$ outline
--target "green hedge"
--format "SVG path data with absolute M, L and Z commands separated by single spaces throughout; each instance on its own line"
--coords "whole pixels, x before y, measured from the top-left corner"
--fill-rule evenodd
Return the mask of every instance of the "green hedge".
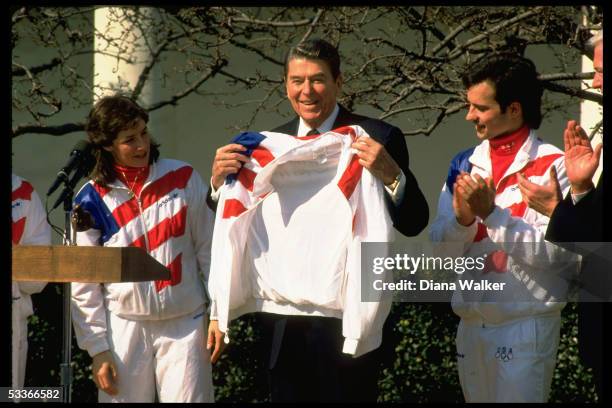
M 379 380 L 379 401 L 390 402 L 463 402 L 456 367 L 454 339 L 458 320 L 447 304 L 395 303 L 390 316 L 394 335 L 391 339 L 394 355 L 382 368 Z M 245 316 L 233 322 L 230 328 L 231 344 L 213 369 L 216 400 L 222 402 L 259 402 L 268 400 L 267 374 L 263 362 L 257 357 L 261 354 L 257 349 L 260 330 L 254 323 L 252 316 Z M 50 284 L 41 294 L 34 296 L 36 315 L 30 319 L 29 332 L 29 356 L 26 380 L 26 386 L 56 386 L 60 384 L 59 367 L 61 352 L 61 300 L 59 285 Z M 550 402 L 595 402 L 594 388 L 590 374 L 580 363 L 577 350 L 577 314 L 575 304 L 570 304 L 564 309 L 558 358 L 550 398 Z M 97 402 L 97 390 L 91 379 L 91 360 L 87 354 L 79 349 L 73 339 L 73 365 L 74 371 L 73 402 Z

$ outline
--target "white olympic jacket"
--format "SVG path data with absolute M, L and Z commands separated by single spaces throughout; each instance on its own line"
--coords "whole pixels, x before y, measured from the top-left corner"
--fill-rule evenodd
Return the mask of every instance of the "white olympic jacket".
M 369 135 L 358 125 L 336 129 L 321 135 L 296 137 L 274 132 L 242 133 L 232 141 L 247 146 L 250 159 L 235 177 L 229 177 L 220 192 L 213 237 L 210 282 L 209 289 L 212 297 L 211 318 L 218 317 L 220 331 L 226 331 L 229 320 L 249 312 L 260 311 L 286 315 L 309 315 L 341 318 L 343 322 L 344 352 L 358 356 L 378 347 L 381 343 L 382 327 L 390 309 L 391 297 L 381 297 L 378 302 L 361 302 L 360 242 L 390 242 L 394 233 L 384 198 L 383 184 L 360 165 L 350 146 L 357 137 Z
M 144 249 L 154 258 L 171 271 L 171 280 L 115 283 L 72 283 L 72 309 L 75 332 L 79 346 L 92 356 L 109 349 L 106 333 L 106 316 L 107 310 L 123 318 L 133 320 L 162 320 L 181 316 L 190 313 L 207 302 L 206 285 L 209 269 L 213 214 L 205 204 L 206 188 L 197 172 L 188 164 L 177 160 L 161 159 L 151 165 L 149 174 L 138 199 L 132 197 L 132 192 L 118 179 L 105 188 L 90 181 L 82 187 L 75 199 L 75 203 L 91 214 L 95 222 L 94 227 L 86 231 L 77 233 L 77 244 L 85 246 L 98 245 L 112 247 L 138 246 Z
M 12 245 L 51 245 L 51 232 L 41 200 L 31 184 L 19 176 L 12 174 L 11 212 L 12 224 Z M 33 307 L 30 295 L 41 292 L 46 287 L 46 282 L 12 282 L 12 300 L 13 316 L 23 319 L 33 314 Z
M 578 270 L 580 257 L 544 241 L 549 218 L 528 207 L 522 199 L 517 180 L 517 173 L 522 173 L 532 182 L 542 185 L 548 182 L 550 166 L 556 166 L 559 181 L 563 194 L 567 193 L 569 186 L 565 171 L 563 152 L 551 144 L 545 143 L 531 130 L 529 135 L 517 153 L 513 162 L 496 186 L 495 209 L 484 221 L 478 217 L 472 225 L 466 227 L 456 221 L 452 205 L 452 188 L 456 177 L 461 170 L 487 178 L 492 175 L 488 139 L 475 147 L 459 153 L 452 160 L 447 179 L 440 195 L 437 215 L 430 229 L 430 239 L 434 242 L 457 242 L 466 243 L 467 248 L 464 256 L 476 257 L 491 254 L 496 251 L 504 251 L 508 256 L 505 270 L 466 271 L 462 278 L 479 281 L 483 279 L 506 284 L 504 291 L 489 291 L 480 298 L 472 292 L 457 290 L 453 293 L 452 305 L 454 312 L 465 320 L 475 319 L 494 324 L 500 324 L 515 319 L 533 315 L 556 314 L 566 305 L 564 299 L 571 279 Z

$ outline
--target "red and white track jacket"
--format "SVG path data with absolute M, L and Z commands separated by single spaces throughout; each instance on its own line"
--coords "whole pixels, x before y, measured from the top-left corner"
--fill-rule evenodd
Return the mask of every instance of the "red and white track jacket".
M 529 135 L 517 153 L 514 160 L 496 186 L 495 209 L 485 220 L 479 218 L 470 226 L 460 225 L 456 220 L 452 205 L 452 188 L 457 175 L 461 170 L 484 177 L 492 176 L 492 171 L 488 139 L 471 149 L 461 152 L 452 160 L 447 181 L 444 185 L 439 200 L 437 216 L 430 229 L 430 239 L 435 242 L 460 242 L 468 244 L 467 252 L 462 256 L 477 257 L 503 250 L 508 256 L 505 270 L 475 270 L 465 272 L 462 278 L 478 280 L 486 279 L 491 282 L 507 283 L 503 291 L 487 291 L 485 296 L 476 300 L 473 293 L 463 293 L 459 288 L 453 293 L 452 307 L 456 314 L 465 319 L 481 319 L 492 324 L 498 324 L 526 316 L 558 313 L 565 305 L 565 301 L 559 301 L 554 297 L 568 292 L 568 264 L 573 274 L 577 271 L 580 258 L 544 240 L 549 218 L 528 207 L 523 200 L 518 186 L 517 173 L 523 173 L 531 182 L 542 185 L 548 183 L 550 166 L 555 165 L 563 195 L 570 189 L 566 175 L 563 152 L 554 146 L 544 142 L 531 130 Z
M 286 315 L 309 315 L 341 318 L 343 322 L 344 352 L 358 356 L 378 347 L 381 343 L 382 327 L 390 309 L 391 299 L 386 297 L 377 302 L 361 302 L 360 242 L 389 242 L 393 235 L 393 227 L 385 204 L 383 184 L 360 165 L 350 146 L 357 137 L 368 135 L 358 125 L 336 129 L 321 135 L 295 137 L 275 132 L 243 133 L 232 141 L 243 144 L 250 159 L 235 177 L 230 177 L 220 191 L 212 247 L 210 290 L 212 299 L 211 316 L 218 317 L 220 330 L 226 331 L 229 320 L 249 312 L 260 311 Z
M 12 245 L 51 245 L 51 232 L 41 200 L 31 184 L 19 176 L 12 174 L 11 212 L 12 224 Z M 41 292 L 45 288 L 46 282 L 12 282 L 13 309 L 19 310 L 22 319 L 34 313 L 30 295 Z
M 75 203 L 91 214 L 95 222 L 94 228 L 77 233 L 77 244 L 88 246 L 99 245 L 111 247 L 137 246 L 142 248 L 171 271 L 171 280 L 115 283 L 72 283 L 73 319 L 76 336 L 80 347 L 87 350 L 91 356 L 109 349 L 106 333 L 106 316 L 107 310 L 123 318 L 133 320 L 161 320 L 182 316 L 192 312 L 207 302 L 207 296 L 205 287 L 209 272 L 213 214 L 205 204 L 206 188 L 197 172 L 188 164 L 177 160 L 161 159 L 151 165 L 148 177 L 138 198 L 134 197 L 129 189 L 117 179 L 107 187 L 102 187 L 91 181 L 84 185 L 75 198 Z

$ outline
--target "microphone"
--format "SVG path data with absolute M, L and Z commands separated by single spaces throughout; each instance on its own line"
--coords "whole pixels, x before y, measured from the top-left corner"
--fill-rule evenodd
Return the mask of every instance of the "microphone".
M 46 196 L 49 196 L 63 183 L 67 182 L 69 175 L 74 169 L 74 168 L 79 166 L 83 160 L 91 157 L 91 143 L 85 140 L 80 140 L 75 145 L 70 153 L 70 156 L 65 166 L 60 169 L 54 182 L 49 189 Z
M 80 180 L 88 174 L 94 167 L 95 163 L 91 157 L 87 155 L 78 165 L 76 170 L 71 179 L 67 182 L 65 187 L 56 201 L 53 206 L 51 210 L 52 211 L 60 205 L 63 201 L 65 204 L 65 206 L 68 210 L 70 207 L 74 188 L 78 182 Z M 90 160 L 86 160 L 89 158 Z

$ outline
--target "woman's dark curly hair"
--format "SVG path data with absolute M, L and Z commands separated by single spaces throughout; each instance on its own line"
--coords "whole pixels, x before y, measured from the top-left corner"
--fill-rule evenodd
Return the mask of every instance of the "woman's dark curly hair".
M 100 185 L 105 186 L 116 179 L 117 175 L 113 165 L 115 161 L 111 153 L 104 148 L 112 145 L 120 132 L 134 126 L 139 118 L 148 124 L 149 117 L 148 113 L 130 98 L 120 95 L 102 97 L 94 106 L 89 113 L 85 127 L 89 140 L 92 145 L 92 152 L 96 161 L 94 168 L 90 174 L 90 178 Z M 159 144 L 151 140 L 149 159 L 149 165 L 159 158 Z

